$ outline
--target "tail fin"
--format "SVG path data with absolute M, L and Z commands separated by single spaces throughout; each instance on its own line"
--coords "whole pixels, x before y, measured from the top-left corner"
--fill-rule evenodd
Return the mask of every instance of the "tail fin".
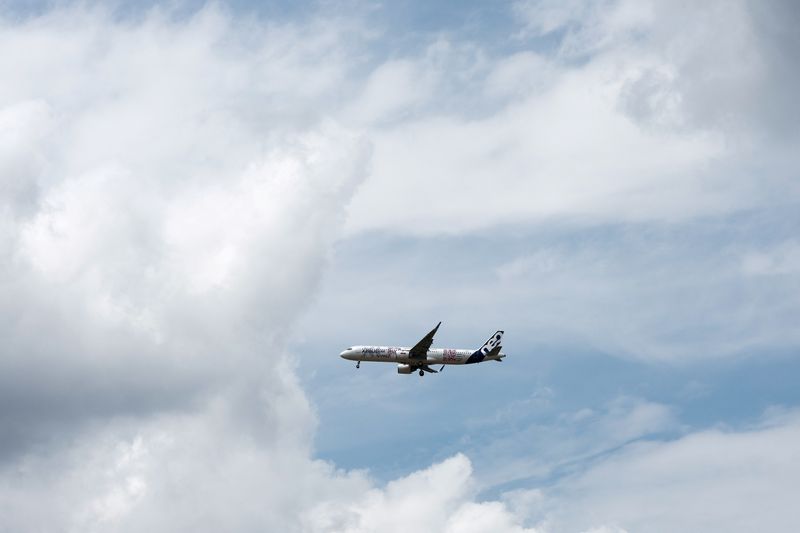
M 499 330 L 494 334 L 487 340 L 479 350 L 480 353 L 485 356 L 489 353 L 496 348 L 499 348 L 504 331 Z
M 488 356 L 492 356 L 499 353 L 502 336 L 504 332 L 501 330 L 497 330 L 484 344 L 469 357 L 465 363 L 466 364 L 478 363 L 482 361 Z

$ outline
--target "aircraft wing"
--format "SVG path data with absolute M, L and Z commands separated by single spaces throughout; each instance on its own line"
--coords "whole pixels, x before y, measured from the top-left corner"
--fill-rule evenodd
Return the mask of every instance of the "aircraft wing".
M 434 336 L 442 322 L 439 322 L 436 327 L 432 330 L 421 340 L 409 350 L 408 357 L 411 359 L 418 359 L 425 360 L 427 357 L 427 353 L 432 344 Z

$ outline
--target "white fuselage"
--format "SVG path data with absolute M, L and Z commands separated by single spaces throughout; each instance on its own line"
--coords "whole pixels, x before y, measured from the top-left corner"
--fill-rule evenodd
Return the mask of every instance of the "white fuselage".
M 475 349 L 428 349 L 426 359 L 409 359 L 408 354 L 410 348 L 406 347 L 372 346 L 355 346 L 342 351 L 340 356 L 345 359 L 355 361 L 386 362 L 411 364 L 416 365 L 422 364 L 431 365 L 451 364 L 455 365 L 467 363 L 471 356 L 475 354 Z M 484 357 L 479 361 L 498 360 L 506 356 L 501 352 L 496 355 Z

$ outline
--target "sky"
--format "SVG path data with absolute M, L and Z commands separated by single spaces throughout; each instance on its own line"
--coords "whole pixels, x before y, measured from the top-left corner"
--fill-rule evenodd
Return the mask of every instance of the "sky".
M 1 0 L 0 5 L 0 494 L 0 532 L 105 532 L 170 531 L 609 533 L 794 531 L 800 527 L 800 388 L 800 162 L 799 9 L 794 1 L 714 0 L 697 4 L 650 0 L 451 2 L 323 0 L 311 2 L 94 2 Z M 338 352 L 355 344 L 411 346 L 441 320 L 434 347 L 476 348 L 496 329 L 504 329 L 504 362 L 447 368 L 436 376 L 398 375 L 392 365 L 344 362 Z

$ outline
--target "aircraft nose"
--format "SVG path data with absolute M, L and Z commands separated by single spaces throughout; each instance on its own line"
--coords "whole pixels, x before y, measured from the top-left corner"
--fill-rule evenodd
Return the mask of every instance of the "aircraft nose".
M 345 350 L 340 353 L 340 357 L 344 358 L 345 359 L 349 359 L 348 354 L 349 356 L 348 350 Z

